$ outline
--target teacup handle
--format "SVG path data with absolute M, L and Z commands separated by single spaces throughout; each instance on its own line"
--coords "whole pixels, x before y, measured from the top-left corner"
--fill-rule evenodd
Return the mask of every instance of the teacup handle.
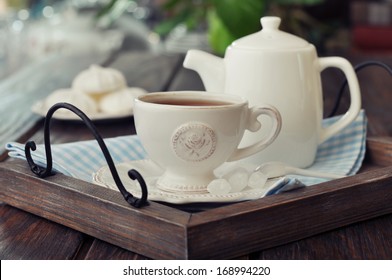
M 343 71 L 345 75 L 348 82 L 350 94 L 351 103 L 349 108 L 347 112 L 338 120 L 329 126 L 321 129 L 318 144 L 322 143 L 354 121 L 358 115 L 360 111 L 361 107 L 361 100 L 360 89 L 357 77 L 354 70 L 352 66 L 346 59 L 339 57 L 328 57 L 326 58 L 320 58 L 319 61 L 320 68 L 320 72 L 329 67 L 333 67 L 338 68 Z
M 247 130 L 254 132 L 258 131 L 261 127 L 261 123 L 257 120 L 258 116 L 263 115 L 267 115 L 272 121 L 272 127 L 270 133 L 258 142 L 249 146 L 242 148 L 237 148 L 227 161 L 236 161 L 254 154 L 262 150 L 272 143 L 278 135 L 281 129 L 282 123 L 281 115 L 275 107 L 267 105 L 262 106 L 256 106 L 249 109 L 249 113 L 248 124 Z

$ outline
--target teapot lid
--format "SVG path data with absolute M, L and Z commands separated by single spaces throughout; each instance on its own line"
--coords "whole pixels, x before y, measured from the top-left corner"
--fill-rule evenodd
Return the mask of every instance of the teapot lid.
M 279 30 L 279 27 L 281 20 L 279 17 L 268 16 L 261 19 L 262 30 L 239 39 L 235 41 L 231 44 L 231 47 L 244 49 L 255 50 L 271 49 L 275 50 L 284 49 L 303 48 L 309 46 L 309 43 L 305 40 L 301 38 L 291 34 Z

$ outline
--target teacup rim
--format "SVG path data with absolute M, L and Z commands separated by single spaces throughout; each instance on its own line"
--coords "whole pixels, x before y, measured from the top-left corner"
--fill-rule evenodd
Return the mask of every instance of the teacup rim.
M 220 108 L 235 107 L 239 106 L 248 105 L 248 100 L 241 96 L 232 94 L 221 93 L 204 91 L 188 90 L 182 90 L 180 91 L 171 91 L 151 92 L 143 94 L 135 98 L 135 102 L 141 102 L 139 103 L 149 104 L 153 106 L 166 107 L 172 107 L 185 108 L 183 107 L 192 108 Z M 190 96 L 194 96 L 195 94 L 200 96 L 207 97 L 203 100 L 210 100 L 226 102 L 230 104 L 224 104 L 218 105 L 216 104 L 199 106 L 201 105 L 182 105 L 164 104 L 154 103 L 144 99 L 149 98 L 154 98 L 155 96 L 171 98 L 178 96 L 184 97 L 186 95 Z

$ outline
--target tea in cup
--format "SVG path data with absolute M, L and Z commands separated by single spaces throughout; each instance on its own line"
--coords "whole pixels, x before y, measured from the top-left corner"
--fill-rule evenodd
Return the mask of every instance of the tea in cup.
M 172 192 L 207 193 L 207 186 L 215 177 L 213 172 L 215 168 L 228 161 L 235 161 L 252 155 L 262 150 L 272 143 L 279 133 L 281 126 L 281 118 L 279 113 L 274 107 L 267 105 L 260 105 L 249 108 L 247 100 L 239 96 L 195 91 L 178 91 L 172 92 L 149 93 L 135 98 L 134 116 L 136 131 L 150 159 L 162 167 L 164 172 L 155 185 L 162 190 Z M 253 145 L 238 149 L 245 130 L 256 132 L 261 129 L 261 125 L 257 118 L 261 115 L 267 115 L 272 121 L 272 125 L 266 135 Z

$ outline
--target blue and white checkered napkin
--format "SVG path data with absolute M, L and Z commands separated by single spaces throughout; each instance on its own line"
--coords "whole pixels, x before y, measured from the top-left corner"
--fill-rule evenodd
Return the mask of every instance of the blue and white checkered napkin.
M 103 166 L 107 165 L 106 161 L 98 144 L 94 139 L 89 141 L 82 141 L 62 144 L 52 145 L 53 170 L 69 176 L 88 181 L 92 181 L 92 173 L 96 171 Z M 146 157 L 146 153 L 137 136 L 120 136 L 122 137 L 109 138 L 104 140 L 111 156 L 115 164 L 128 161 L 142 159 Z M 25 159 L 24 144 L 12 142 L 6 145 L 6 148 L 9 152 L 9 156 L 15 158 Z M 31 152 L 34 161 L 37 165 L 46 166 L 46 158 L 44 145 L 37 145 L 37 150 Z
M 365 153 L 366 131 L 367 123 L 365 114 L 362 110 L 357 119 L 342 132 L 320 145 L 315 162 L 309 169 L 345 175 L 352 175 L 356 173 L 361 166 Z M 53 161 L 53 169 L 66 175 L 88 181 L 92 181 L 92 174 L 107 164 L 98 144 L 95 140 L 52 145 Z M 115 163 L 144 159 L 146 157 L 146 153 L 138 137 L 134 135 L 105 139 L 105 142 Z M 24 148 L 24 144 L 11 142 L 6 145 L 10 157 L 25 159 Z M 43 145 L 38 145 L 37 150 L 32 152 L 35 163 L 42 166 L 46 166 L 45 150 Z M 295 176 L 307 186 L 329 180 L 327 179 L 314 178 Z M 324 124 L 335 121 L 337 117 L 324 120 Z
M 361 166 L 365 155 L 366 143 L 367 119 L 364 110 L 361 110 L 356 120 L 342 131 L 319 146 L 314 164 L 307 169 L 311 170 L 344 175 L 353 175 L 357 173 Z M 329 179 L 317 178 L 298 176 L 294 176 L 307 186 L 311 185 L 331 180 Z M 340 116 L 329 118 L 323 121 L 323 125 L 326 126 L 336 121 Z

